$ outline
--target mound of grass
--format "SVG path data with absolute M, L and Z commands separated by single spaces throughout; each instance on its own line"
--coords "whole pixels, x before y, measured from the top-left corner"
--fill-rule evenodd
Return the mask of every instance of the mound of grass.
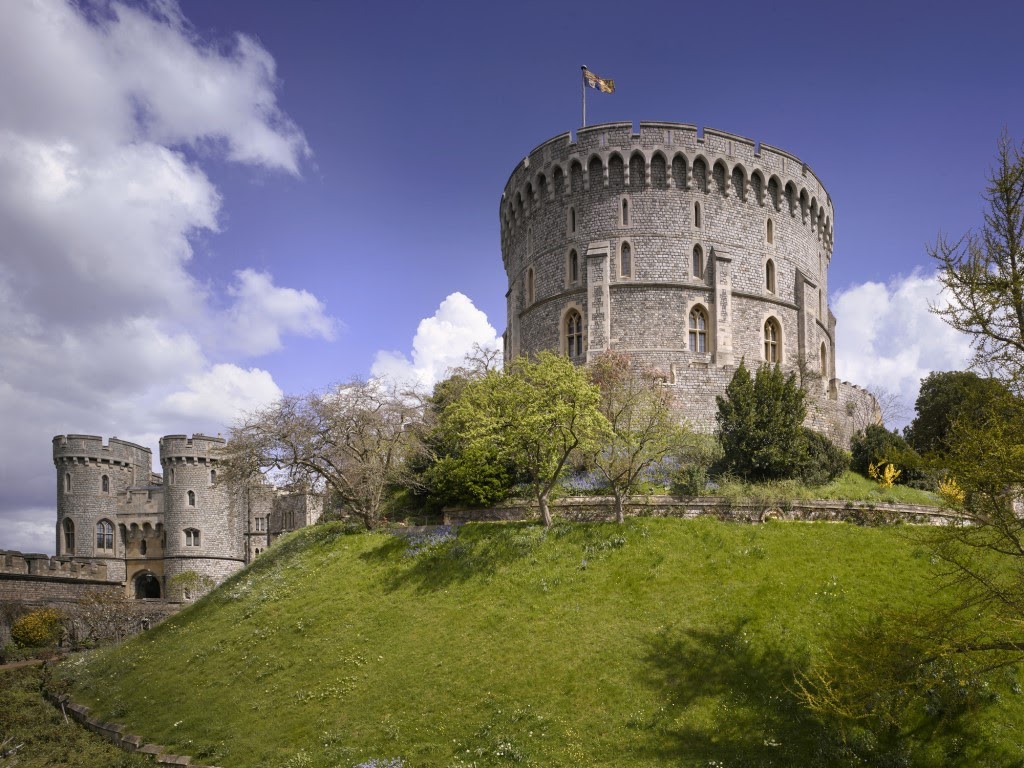
M 736 501 L 754 500 L 758 501 L 789 500 L 837 500 L 876 503 L 891 503 L 942 506 L 942 500 L 934 493 L 900 485 L 884 488 L 877 483 L 852 471 L 846 471 L 834 481 L 820 486 L 808 486 L 797 480 L 751 483 L 738 480 L 722 481 L 715 490 L 709 490 L 708 495 L 719 496 Z
M 754 527 L 704 520 L 633 519 L 624 524 L 559 524 L 549 530 L 530 524 L 477 524 L 418 543 L 383 534 L 347 535 L 336 524 L 312 527 L 287 538 L 207 597 L 153 630 L 118 647 L 92 652 L 61 667 L 75 698 L 150 740 L 224 768 L 387 765 L 422 766 L 794 766 L 827 765 L 831 738 L 792 695 L 794 676 L 819 652 L 826 633 L 865 621 L 891 607 L 943 603 L 930 564 L 905 527 L 861 528 L 845 524 L 771 523 Z M 992 709 L 962 754 L 979 764 L 992 743 L 1024 727 L 1024 704 L 1010 693 Z

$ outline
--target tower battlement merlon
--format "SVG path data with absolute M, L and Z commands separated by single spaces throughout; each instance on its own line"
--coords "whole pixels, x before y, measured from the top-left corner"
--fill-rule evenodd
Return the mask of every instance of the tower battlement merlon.
M 166 462 L 175 460 L 196 461 L 203 463 L 213 463 L 221 460 L 226 442 L 224 438 L 197 433 L 189 437 L 185 435 L 169 435 L 161 438 L 159 444 L 160 460 L 162 464 Z
M 150 467 L 152 462 L 152 453 L 150 449 L 138 444 L 112 437 L 104 444 L 104 437 L 92 435 L 66 434 L 53 437 L 53 459 L 55 464 L 66 461 L 101 463 L 105 464 Z

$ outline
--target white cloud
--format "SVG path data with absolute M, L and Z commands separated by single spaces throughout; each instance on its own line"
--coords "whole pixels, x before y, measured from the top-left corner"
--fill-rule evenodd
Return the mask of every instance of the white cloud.
M 245 354 L 261 354 L 281 348 L 281 334 L 285 332 L 307 336 L 318 336 L 330 341 L 334 336 L 334 322 L 326 313 L 324 305 L 312 294 L 306 291 L 275 286 L 269 274 L 248 269 L 236 273 L 237 283 L 229 288 L 228 293 L 236 299 L 229 313 L 229 332 L 225 335 Z
M 278 106 L 275 61 L 255 40 L 241 35 L 212 45 L 197 37 L 172 0 L 158 0 L 136 8 L 119 2 L 82 4 L 66 0 L 0 2 L 0 293 L 0 421 L 8 438 L 0 446 L 0 517 L 13 523 L 0 529 L 0 547 L 52 551 L 54 486 L 49 437 L 66 431 L 118 436 L 154 447 L 160 434 L 222 430 L 243 411 L 262 405 L 282 394 L 268 371 L 241 366 L 231 355 L 258 355 L 281 348 L 288 334 L 333 338 L 333 324 L 321 302 L 310 292 L 276 285 L 271 274 L 242 269 L 230 287 L 201 281 L 190 272 L 193 239 L 201 232 L 217 232 L 222 199 L 202 163 L 221 158 L 297 176 L 310 151 L 302 132 Z M 209 334 L 209 328 L 227 325 L 227 333 Z
M 929 310 L 929 304 L 945 303 L 938 278 L 915 272 L 908 276 L 897 276 L 887 284 L 872 282 L 855 285 L 837 294 L 832 301 L 832 308 L 837 319 L 837 376 L 871 388 L 881 388 L 899 397 L 907 418 L 911 418 L 921 379 L 931 372 L 963 369 L 971 355 L 967 336 L 955 331 Z
M 207 371 L 189 378 L 186 383 L 187 388 L 168 395 L 163 401 L 161 408 L 168 422 L 176 421 L 195 425 L 196 431 L 210 430 L 233 423 L 244 414 L 266 406 L 279 399 L 284 394 L 267 371 L 255 368 L 246 370 L 232 364 L 217 364 Z
M 486 314 L 476 308 L 472 301 L 462 293 L 456 292 L 446 297 L 433 316 L 421 320 L 412 343 L 412 360 L 399 351 L 381 351 L 377 353 L 371 371 L 374 376 L 391 379 L 397 382 L 429 389 L 443 378 L 449 369 L 461 365 L 475 344 L 487 349 L 502 349 L 501 339 L 488 321 Z

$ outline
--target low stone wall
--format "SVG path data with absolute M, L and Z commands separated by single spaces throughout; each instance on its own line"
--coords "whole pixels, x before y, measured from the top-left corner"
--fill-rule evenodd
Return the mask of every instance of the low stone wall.
M 943 508 L 905 504 L 857 502 L 830 500 L 796 501 L 736 502 L 714 497 L 679 498 L 663 496 L 631 497 L 625 504 L 625 513 L 630 516 L 691 518 L 704 517 L 751 523 L 763 522 L 770 519 L 801 521 L 838 521 L 866 525 L 884 524 L 900 522 L 929 525 L 944 525 L 956 519 L 955 515 Z M 500 506 L 483 509 L 445 509 L 444 522 L 449 525 L 470 522 L 528 520 L 539 516 L 536 506 L 529 502 L 518 500 Z M 566 497 L 550 504 L 553 517 L 575 521 L 614 521 L 614 499 L 610 497 Z
M 200 766 L 192 763 L 189 756 L 170 754 L 164 746 L 145 742 L 141 737 L 127 733 L 123 725 L 105 722 L 91 716 L 89 707 L 71 702 L 67 696 L 59 696 L 49 691 L 45 691 L 43 696 L 54 705 L 85 728 L 105 738 L 126 751 L 151 755 L 159 765 L 180 766 L 190 766 L 194 768 L 217 768 L 213 766 Z

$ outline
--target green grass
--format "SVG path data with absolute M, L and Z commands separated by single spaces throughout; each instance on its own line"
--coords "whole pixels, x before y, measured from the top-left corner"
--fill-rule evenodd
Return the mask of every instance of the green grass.
M 153 763 L 143 756 L 127 754 L 100 737 L 85 730 L 73 721 L 66 722 L 60 711 L 45 701 L 40 694 L 40 686 L 43 673 L 40 666 L 0 670 L 0 768 L 81 768 L 86 765 L 101 768 L 151 768 Z M 4 759 L 3 753 L 16 747 L 17 751 Z
M 896 503 L 932 506 L 941 506 L 942 502 L 937 494 L 901 485 L 884 488 L 874 481 L 851 471 L 847 471 L 830 483 L 820 486 L 807 486 L 797 480 L 793 480 L 758 483 L 750 483 L 737 480 L 722 482 L 717 490 L 707 495 L 720 496 L 735 501 L 753 500 L 757 501 L 792 500 L 837 500 L 876 503 Z
M 905 527 L 865 528 L 833 523 L 728 524 L 709 520 L 633 519 L 624 524 L 560 524 L 548 531 L 533 524 L 466 524 L 457 539 L 412 553 L 404 540 L 382 534 L 344 536 L 338 526 L 316 526 L 283 540 L 248 568 L 193 607 L 118 648 L 96 651 L 62 665 L 77 699 L 149 740 L 223 767 L 350 766 L 372 759 L 401 757 L 407 766 L 795 766 L 828 765 L 819 753 L 828 736 L 792 695 L 794 675 L 819 653 L 827 635 L 894 607 L 943 603 L 928 557 Z M 986 765 L 985 756 L 1024 729 L 1024 699 L 1009 692 L 980 714 L 963 765 Z

